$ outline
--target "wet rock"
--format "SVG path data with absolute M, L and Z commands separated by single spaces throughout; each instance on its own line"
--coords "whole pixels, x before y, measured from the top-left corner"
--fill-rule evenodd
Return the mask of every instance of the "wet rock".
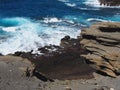
M 1 54 L 0 52 L 0 56 L 4 56 Z
M 100 5 L 113 6 L 119 6 L 120 4 L 120 0 L 99 0 L 100 4 Z
M 98 71 L 102 72 L 107 75 L 114 77 L 116 77 L 119 73 L 120 75 L 120 36 L 119 38 L 120 34 L 120 23 L 111 23 L 107 22 L 109 23 L 98 23 L 93 25 L 89 28 L 83 29 L 81 33 L 83 39 L 80 42 L 87 51 L 89 53 L 81 55 L 82 56 L 87 59 L 88 63 L 89 63 L 95 66 L 95 67 Z
M 60 46 L 65 47 L 63 48 L 68 48 L 72 47 L 83 48 L 79 46 L 81 46 L 79 42 L 80 40 L 79 36 L 77 39 L 73 38 L 70 38 L 70 36 L 66 36 L 62 39 L 61 40 Z
M 93 78 L 93 75 L 94 69 L 87 64 L 86 63 L 84 58 L 80 56 L 80 53 L 85 53 L 84 49 L 80 46 L 80 42 L 79 44 L 80 39 L 73 39 L 68 36 L 67 36 L 60 41 L 62 41 L 61 43 L 65 42 L 69 45 L 63 44 L 60 46 L 51 45 L 40 48 L 38 50 L 39 53 L 43 53 L 41 54 L 35 53 L 37 54 L 32 54 L 32 52 L 30 52 L 24 53 L 26 52 L 18 53 L 18 52 L 13 55 L 16 55 L 21 56 L 21 57 L 29 59 L 35 66 L 35 68 L 33 74 L 34 75 L 38 77 L 40 79 L 46 81 L 50 81 L 56 79 L 63 80 L 70 79 L 68 80 L 75 79 L 80 79 L 87 78 L 85 79 L 92 78 Z

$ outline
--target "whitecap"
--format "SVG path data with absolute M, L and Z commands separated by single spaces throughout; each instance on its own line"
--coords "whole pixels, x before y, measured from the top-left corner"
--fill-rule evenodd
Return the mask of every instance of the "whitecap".
M 59 0 L 57 1 L 64 2 L 69 2 L 69 0 Z
M 108 22 L 108 20 L 99 19 L 95 18 L 90 18 L 86 20 L 89 22 L 93 21 L 97 21 L 106 22 Z
M 65 3 L 66 5 L 71 7 L 75 7 L 77 5 L 74 3 Z
M 42 22 L 47 23 L 53 23 L 57 22 L 61 22 L 63 21 L 55 17 L 52 18 L 44 18 L 44 21 Z
M 15 32 L 16 31 L 16 27 L 4 27 L 0 29 L 4 30 L 2 31 L 11 32 Z
M 42 47 L 46 45 L 52 44 L 57 45 L 61 44 L 60 43 L 61 38 L 62 38 L 67 35 L 71 36 L 72 38 L 76 38 L 79 34 L 80 33 L 80 29 L 78 30 L 79 29 L 74 27 L 62 25 L 61 26 L 57 26 L 54 28 L 48 25 L 45 26 L 41 23 L 35 22 L 29 19 L 23 18 L 19 18 L 19 23 L 22 23 L 18 25 L 13 27 L 6 27 L 2 26 L 5 31 L 9 33 L 13 32 L 12 33 L 12 37 L 8 38 L 3 42 L 1 40 L 0 47 L 0 53 L 2 53 L 4 55 L 16 52 L 17 51 L 23 51 L 27 52 L 33 50 L 35 51 L 39 48 L 37 47 Z M 51 20 L 50 22 L 54 22 L 58 21 L 58 20 L 54 18 L 54 20 L 53 21 Z M 28 21 L 23 23 L 20 22 L 23 22 L 22 20 Z M 13 18 L 14 20 L 16 19 L 14 18 Z

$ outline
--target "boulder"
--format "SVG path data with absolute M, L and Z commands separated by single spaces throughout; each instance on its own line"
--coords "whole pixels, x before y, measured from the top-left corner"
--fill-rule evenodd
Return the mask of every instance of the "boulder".
M 94 65 L 97 70 L 110 76 L 115 77 L 120 74 L 120 23 L 105 22 L 103 23 L 97 23 L 93 25 L 89 28 L 84 28 L 81 33 L 82 39 L 80 42 L 80 43 L 84 48 L 87 52 L 87 54 L 82 54 L 81 57 L 82 55 L 85 59 L 86 57 L 87 62 L 91 64 L 92 65 Z

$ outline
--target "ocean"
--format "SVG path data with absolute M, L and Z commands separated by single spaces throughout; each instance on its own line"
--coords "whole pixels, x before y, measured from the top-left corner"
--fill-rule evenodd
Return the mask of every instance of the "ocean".
M 72 36 L 70 37 L 75 38 L 80 35 L 81 29 L 81 28 L 88 27 L 92 24 L 96 22 L 120 22 L 120 6 L 114 7 L 104 6 L 100 6 L 98 0 L 0 0 L 0 53 L 4 55 L 16 52 L 17 51 L 23 51 L 27 52 L 33 50 L 36 52 L 38 47 L 42 47 L 50 44 L 59 45 L 61 38 L 62 38 L 67 35 Z

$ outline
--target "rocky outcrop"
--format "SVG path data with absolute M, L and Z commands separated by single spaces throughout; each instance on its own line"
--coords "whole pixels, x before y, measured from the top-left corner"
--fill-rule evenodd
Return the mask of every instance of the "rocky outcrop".
M 119 6 L 120 4 L 120 0 L 99 0 L 100 4 L 100 5 L 113 6 Z
M 31 50 L 31 52 L 24 53 L 26 52 L 17 52 L 13 55 L 18 56 L 29 59 L 33 64 L 34 64 L 35 68 L 33 71 L 33 75 L 44 81 L 50 80 L 51 81 L 55 79 L 63 80 L 82 79 L 86 79 L 93 78 L 93 73 L 95 70 L 87 64 L 86 63 L 84 58 L 79 56 L 81 53 L 85 53 L 85 52 L 81 47 L 80 42 L 79 44 L 80 39 L 79 38 L 77 39 L 70 38 L 69 36 L 65 36 L 62 40 L 61 38 L 61 46 L 57 46 L 53 45 L 46 46 L 38 49 L 38 53 L 41 53 L 39 54 L 35 53 L 34 55 Z M 44 80 L 43 78 L 44 76 Z
M 27 73 L 28 69 L 30 72 L 29 72 L 30 74 L 32 70 L 33 72 L 34 66 L 28 59 L 25 59 L 20 57 L 8 55 L 4 56 L 0 56 L 0 65 L 1 63 L 1 62 L 5 62 L 6 64 L 6 66 L 10 64 L 12 65 L 16 64 L 15 65 L 14 67 L 16 71 L 17 68 L 18 70 L 22 70 L 22 71 Z M 15 64 L 13 64 L 13 63 L 14 63 Z M 10 69 L 10 68 L 9 67 L 9 69 Z M 13 71 L 14 71 L 15 70 L 13 70 Z M 26 75 L 26 74 L 25 73 L 25 75 Z
M 86 58 L 87 62 L 93 66 L 99 71 L 97 72 L 100 72 L 107 75 L 114 77 L 115 77 L 120 74 L 120 23 L 115 23 L 107 22 L 105 23 L 98 23 L 93 25 L 89 28 L 86 28 L 82 30 L 81 34 L 83 39 L 80 42 L 81 45 L 86 49 L 88 53 L 87 54 L 83 54 L 80 56 L 84 56 L 82 57 Z
M 38 81 L 32 77 L 31 76 L 30 80 L 28 80 L 30 76 L 30 74 L 29 74 L 32 70 L 34 67 L 33 65 L 29 60 L 21 58 L 22 57 L 10 56 L 6 55 L 8 56 L 0 56 L 0 89 L 3 90 L 30 90 L 31 87 L 31 90 L 35 90 L 34 89 L 35 86 L 36 88 L 39 83 L 40 82 L 36 82 Z

